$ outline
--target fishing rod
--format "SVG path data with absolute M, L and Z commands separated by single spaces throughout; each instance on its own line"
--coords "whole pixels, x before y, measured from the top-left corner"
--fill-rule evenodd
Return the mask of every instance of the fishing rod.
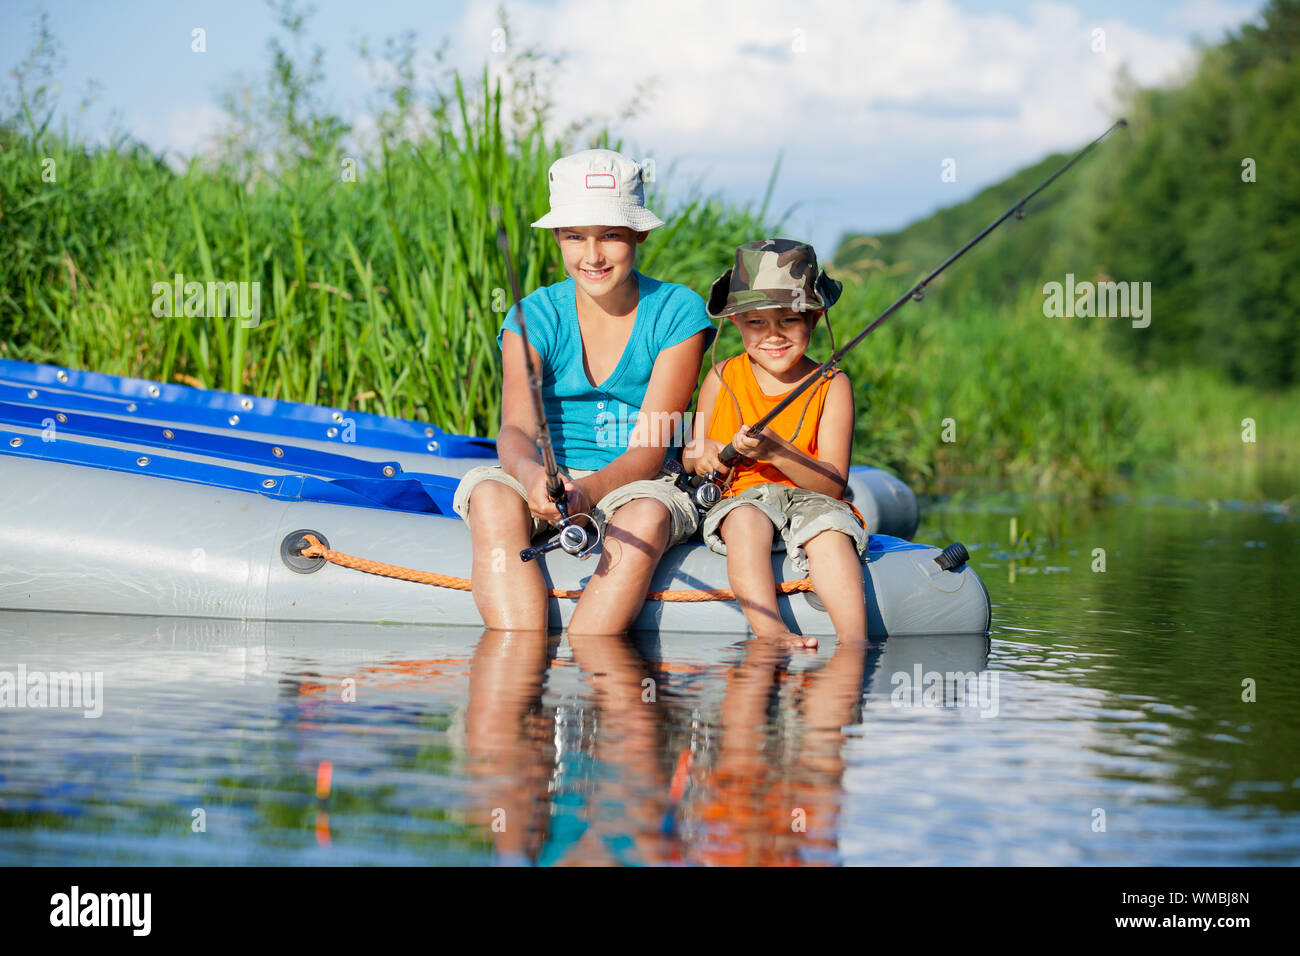
M 1023 220 L 1025 204 L 1069 169 L 1117 128 L 1127 126 L 1126 120 L 1121 118 L 1030 193 L 1020 200 L 917 283 L 881 314 L 867 327 L 838 350 L 814 372 L 748 429 L 749 435 L 755 436 L 797 398 L 823 378 L 832 376 L 842 358 L 892 315 L 910 300 L 921 301 L 924 296 L 925 287 L 951 265 L 1012 215 Z M 722 464 L 728 465 L 742 457 L 729 442 L 718 455 Z M 716 484 L 717 476 L 715 471 L 708 479 L 702 479 Z M 697 494 L 696 499 L 714 496 Z
M 498 208 L 493 208 L 493 215 L 498 221 L 497 243 L 505 258 L 508 279 L 515 302 L 519 331 L 522 342 L 527 378 L 537 430 L 537 444 L 540 449 L 547 478 L 546 493 L 561 515 L 560 532 L 554 539 L 539 547 L 528 547 L 520 551 L 520 561 L 527 562 L 558 548 L 572 555 L 585 558 L 600 539 L 597 533 L 596 542 L 591 542 L 588 530 L 574 523 L 568 512 L 567 497 L 554 452 L 549 426 L 546 417 L 541 385 L 541 372 L 533 362 L 526 327 L 521 289 L 515 272 L 508 236 Z M 573 517 L 591 517 L 584 514 Z

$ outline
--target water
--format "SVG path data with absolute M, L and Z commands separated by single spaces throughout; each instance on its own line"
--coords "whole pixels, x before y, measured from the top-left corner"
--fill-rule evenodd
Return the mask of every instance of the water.
M 87 719 L 83 709 L 0 709 L 0 864 L 699 864 L 1294 864 L 1300 861 L 1300 654 L 1296 647 L 1300 526 L 1286 508 L 1137 498 L 1094 511 L 986 499 L 930 512 L 920 540 L 965 540 L 995 602 L 990 636 L 892 639 L 864 648 L 826 646 L 812 654 L 706 635 L 584 641 L 397 626 L 326 626 L 0 612 L 0 670 L 103 672 L 102 716 Z M 943 674 L 978 674 L 973 684 Z

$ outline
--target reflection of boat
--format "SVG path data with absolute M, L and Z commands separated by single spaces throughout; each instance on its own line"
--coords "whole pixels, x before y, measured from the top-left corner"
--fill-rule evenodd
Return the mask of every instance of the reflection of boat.
M 332 549 L 389 564 L 451 575 L 468 575 L 469 530 L 449 509 L 458 474 L 494 455 L 493 442 L 456 436 L 413 421 L 0 360 L 0 476 L 6 493 L 0 504 L 0 608 L 250 619 L 475 625 L 481 621 L 469 592 L 416 584 L 292 557 L 299 531 L 312 530 Z M 987 630 L 989 606 L 984 586 L 968 564 L 942 571 L 933 560 L 938 550 L 900 540 L 916 530 L 916 500 L 899 480 L 875 469 L 854 469 L 854 502 L 875 530 L 866 578 L 872 634 L 967 633 Z M 742 635 L 746 623 L 734 602 L 647 602 L 636 626 L 667 631 Z M 662 561 L 651 588 L 668 591 L 726 588 L 725 560 L 696 543 L 673 548 Z M 810 634 L 830 634 L 829 618 L 812 595 L 794 594 L 780 601 L 788 627 Z M 559 553 L 542 560 L 552 588 L 579 591 L 596 564 Z M 575 600 L 552 599 L 552 625 L 566 622 Z M 773 559 L 778 581 L 800 577 L 779 552 Z
M 481 627 L 434 627 L 404 624 L 230 620 L 204 618 L 9 611 L 0 611 L 0 644 L 35 648 L 47 666 L 103 670 L 107 685 L 130 684 L 152 687 L 158 678 L 150 666 L 174 682 L 192 687 L 267 676 L 280 680 L 299 674 L 311 674 L 295 685 L 297 696 L 337 694 L 340 680 L 351 677 L 372 690 L 460 693 L 485 630 Z M 981 634 L 924 635 L 875 642 L 866 652 L 864 683 L 867 694 L 890 694 L 890 674 L 911 672 L 919 665 L 925 672 L 982 671 L 988 669 L 988 636 Z M 717 681 L 744 658 L 745 638 L 735 634 L 640 631 L 630 636 L 637 651 L 654 672 L 670 682 Z M 560 697 L 582 694 L 567 637 L 550 635 L 548 689 Z M 837 646 L 828 640 L 815 650 L 792 650 L 785 664 L 791 680 L 799 681 L 811 669 L 823 665 Z M 148 650 L 145 666 L 139 653 L 117 654 L 120 647 Z

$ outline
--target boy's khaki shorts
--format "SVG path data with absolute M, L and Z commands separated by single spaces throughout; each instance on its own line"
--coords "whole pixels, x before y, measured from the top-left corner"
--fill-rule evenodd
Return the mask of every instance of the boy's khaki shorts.
M 603 537 L 607 522 L 616 509 L 634 500 L 647 498 L 660 502 L 667 508 L 670 518 L 669 547 L 683 542 L 693 534 L 698 526 L 698 514 L 689 496 L 676 487 L 672 474 L 661 471 L 658 477 L 630 482 L 607 493 L 592 509 L 591 516 L 596 522 Z M 527 499 L 527 493 L 522 484 L 498 465 L 474 467 L 464 475 L 454 494 L 453 509 L 462 519 L 467 519 L 470 495 L 474 487 L 484 481 L 496 481 L 511 487 L 523 498 Z M 543 533 L 555 531 L 550 524 L 534 516 L 531 533 L 534 538 Z M 562 469 L 563 473 L 574 479 L 592 475 L 592 470 Z
M 708 512 L 703 522 L 703 538 L 708 547 L 717 553 L 726 555 L 726 546 L 719 534 L 721 522 L 731 510 L 746 505 L 756 507 L 768 517 L 779 533 L 781 540 L 774 543 L 773 550 L 786 550 L 798 571 L 808 573 L 809 565 L 804 545 L 818 534 L 828 530 L 841 532 L 851 538 L 860 556 L 866 547 L 868 535 L 847 503 L 814 491 L 773 483 L 768 483 L 749 488 L 730 498 L 725 498 Z

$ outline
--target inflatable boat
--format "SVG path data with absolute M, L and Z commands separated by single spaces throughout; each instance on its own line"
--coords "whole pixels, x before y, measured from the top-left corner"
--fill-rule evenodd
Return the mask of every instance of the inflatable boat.
M 273 621 L 478 625 L 482 622 L 466 585 L 471 555 L 468 528 L 450 509 L 454 489 L 466 469 L 495 459 L 494 441 L 451 434 L 431 425 L 398 418 L 0 359 L 0 609 Z M 916 499 L 899 479 L 878 469 L 854 467 L 849 492 L 872 533 L 864 576 L 870 631 L 875 636 L 985 632 L 989 623 L 989 595 L 959 546 L 941 550 L 908 541 L 918 525 Z M 745 635 L 746 623 L 734 600 L 681 600 L 682 594 L 727 589 L 726 561 L 696 541 L 670 549 L 661 562 L 635 627 L 660 631 Z M 552 589 L 550 624 L 564 626 L 597 560 L 555 551 L 538 560 Z M 784 594 L 779 605 L 787 626 L 803 634 L 832 635 L 829 618 L 812 591 Z M 779 551 L 772 559 L 777 581 L 796 582 L 800 575 Z M 381 574 L 346 566 L 345 555 L 384 565 Z M 403 569 L 422 572 L 433 584 L 387 576 Z

